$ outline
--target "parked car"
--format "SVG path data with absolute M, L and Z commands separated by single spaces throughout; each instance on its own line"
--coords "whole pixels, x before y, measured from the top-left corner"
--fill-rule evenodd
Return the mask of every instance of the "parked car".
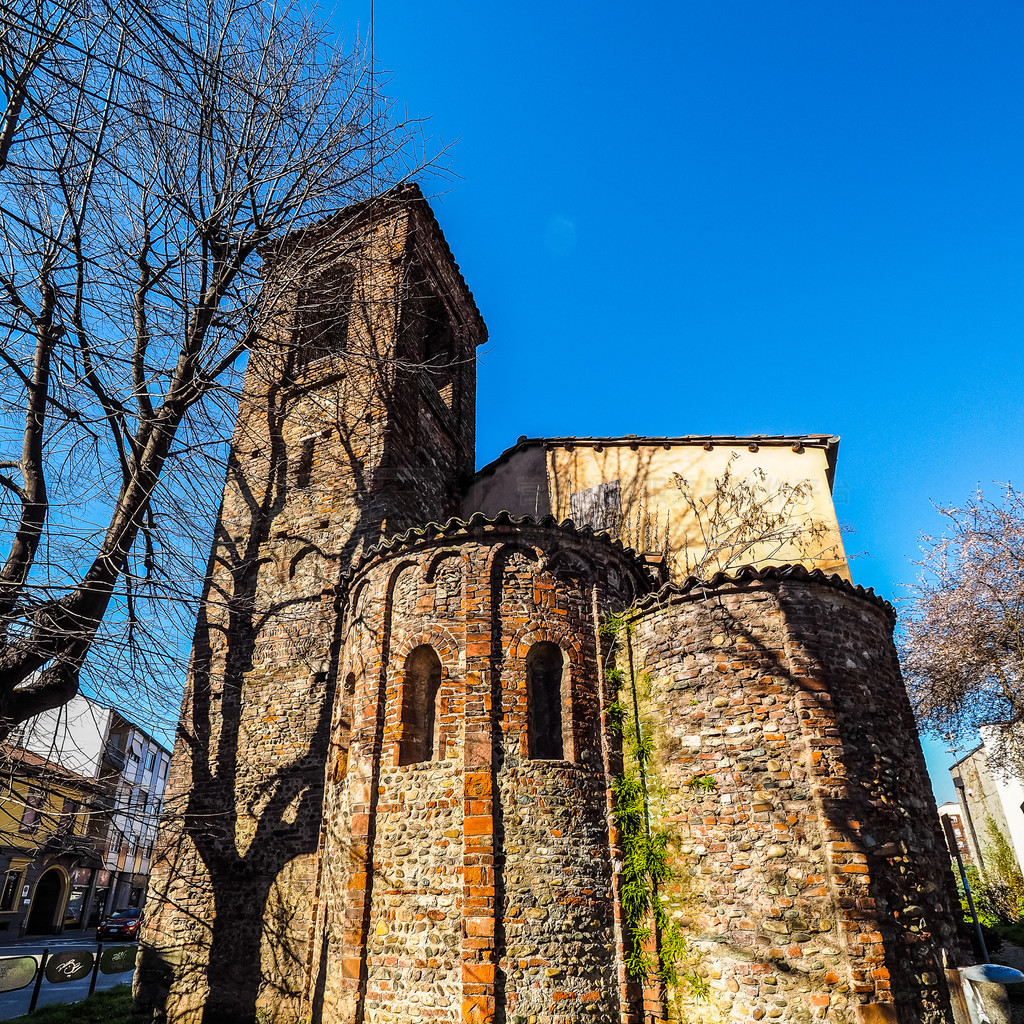
M 122 908 L 114 911 L 100 921 L 96 931 L 96 939 L 101 940 L 105 938 L 117 938 L 129 940 L 137 939 L 142 918 L 142 912 L 140 908 Z

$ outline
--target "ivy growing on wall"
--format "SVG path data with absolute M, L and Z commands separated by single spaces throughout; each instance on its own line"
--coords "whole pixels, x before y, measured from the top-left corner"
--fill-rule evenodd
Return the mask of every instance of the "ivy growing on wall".
M 667 853 L 672 837 L 668 830 L 651 828 L 650 794 L 655 774 L 653 729 L 641 717 L 639 687 L 649 689 L 650 677 L 636 675 L 633 664 L 631 639 L 632 627 L 624 615 L 607 617 L 602 627 L 602 636 L 610 642 L 609 656 L 614 656 L 616 643 L 623 640 L 628 669 L 612 668 L 604 676 L 615 695 L 606 708 L 609 728 L 622 739 L 628 765 L 613 783 L 614 820 L 620 832 L 623 860 L 620 875 L 620 901 L 630 940 L 625 968 L 636 982 L 655 972 L 670 987 L 680 984 L 679 964 L 687 951 L 686 940 L 678 923 L 670 919 L 659 888 L 673 876 Z M 682 975 L 697 995 L 704 995 L 707 984 L 693 971 Z M 652 921 L 655 929 L 655 955 L 649 951 Z M 622 702 L 622 687 L 628 682 L 628 706 Z

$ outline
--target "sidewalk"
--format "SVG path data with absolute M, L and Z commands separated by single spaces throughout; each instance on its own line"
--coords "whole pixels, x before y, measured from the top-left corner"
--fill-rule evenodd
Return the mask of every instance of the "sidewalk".
M 992 960 L 996 963 L 1011 967 L 1024 972 L 1024 949 L 1008 941 L 1004 940 L 998 952 L 992 954 Z
M 73 945 L 89 946 L 98 944 L 95 935 L 95 928 L 75 931 L 67 931 L 59 935 L 31 935 L 18 938 L 0 938 L 0 955 L 12 955 L 8 950 L 19 950 L 25 947 L 51 947 Z M 106 940 L 105 945 L 115 944 L 110 940 Z

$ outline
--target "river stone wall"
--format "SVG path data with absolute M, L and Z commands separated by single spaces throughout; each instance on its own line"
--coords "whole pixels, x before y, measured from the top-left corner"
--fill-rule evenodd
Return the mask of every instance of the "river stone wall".
M 326 1024 L 407 1020 L 482 1021 L 494 1019 L 551 1024 L 618 1018 L 622 999 L 608 802 L 609 782 L 597 659 L 597 628 L 602 610 L 627 600 L 646 583 L 637 565 L 616 545 L 555 526 L 474 517 L 473 521 L 406 535 L 366 559 L 349 584 L 352 594 L 341 675 L 351 674 L 351 696 L 338 698 L 328 776 L 322 863 L 307 1001 L 311 1017 Z M 531 757 L 526 665 L 533 646 L 553 643 L 563 658 L 559 693 L 563 757 Z M 411 657 L 428 645 L 440 661 L 433 756 L 417 764 L 401 764 L 414 717 L 407 704 Z
M 656 737 L 655 819 L 671 833 L 676 879 L 665 892 L 672 918 L 683 925 L 697 973 L 710 988 L 710 1004 L 701 1004 L 685 981 L 676 992 L 648 992 L 648 1006 L 657 1016 L 686 1021 L 715 1011 L 722 1021 L 939 1023 L 950 1019 L 942 959 L 966 956 L 955 924 L 959 908 L 917 734 L 892 644 L 892 608 L 839 581 L 817 581 L 802 570 L 789 575 L 771 571 L 708 589 L 671 587 L 640 605 L 633 639 L 639 710 Z

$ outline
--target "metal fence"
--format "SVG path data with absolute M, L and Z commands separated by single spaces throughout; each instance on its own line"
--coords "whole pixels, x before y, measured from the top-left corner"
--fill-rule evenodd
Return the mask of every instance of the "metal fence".
M 62 950 L 51 955 L 48 948 L 41 953 L 0 957 L 0 993 L 14 992 L 35 983 L 28 1012 L 35 1010 L 44 978 L 53 985 L 82 980 L 91 974 L 89 994 L 93 994 L 99 973 L 109 975 L 130 972 L 135 967 L 138 950 L 137 944 L 105 947 L 99 943 L 95 949 L 85 948 Z

